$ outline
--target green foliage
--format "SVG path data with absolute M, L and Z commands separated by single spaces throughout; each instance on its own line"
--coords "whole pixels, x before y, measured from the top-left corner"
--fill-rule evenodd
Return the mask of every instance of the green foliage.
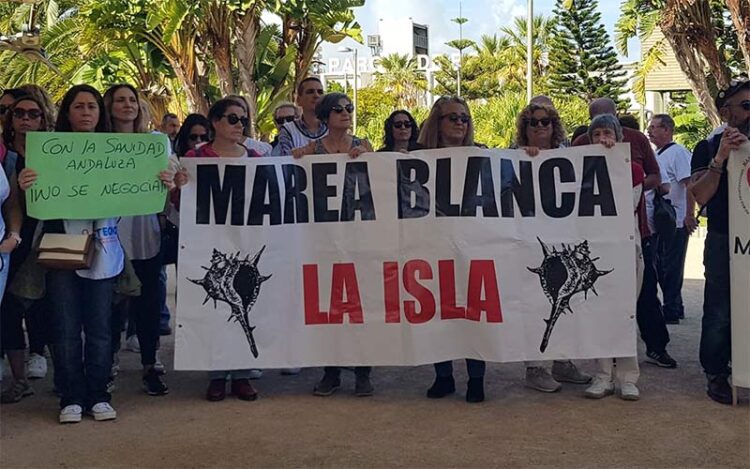
M 407 108 L 411 108 L 415 106 L 427 89 L 427 82 L 424 73 L 418 69 L 416 58 L 398 54 L 391 54 L 380 59 L 379 64 L 382 69 L 381 73 L 377 71 L 375 80 L 377 85 L 395 98 L 399 106 Z
M 575 95 L 588 101 L 598 97 L 609 97 L 619 103 L 620 108 L 627 105 L 619 99 L 626 81 L 624 72 L 619 64 L 616 52 L 609 44 L 609 37 L 601 21 L 601 16 L 597 9 L 597 2 L 593 0 L 572 0 L 570 8 L 565 8 L 562 0 L 557 0 L 554 12 L 556 19 L 555 27 L 552 33 L 549 61 L 550 65 L 550 85 L 556 96 Z
M 674 138 L 676 142 L 691 150 L 712 131 L 712 127 L 705 114 L 700 108 L 699 104 L 694 95 L 688 92 L 681 92 L 679 93 L 673 93 L 668 112 L 675 122 L 675 133 Z

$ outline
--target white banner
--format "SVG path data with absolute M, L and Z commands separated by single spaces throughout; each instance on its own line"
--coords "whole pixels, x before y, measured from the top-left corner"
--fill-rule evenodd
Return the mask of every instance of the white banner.
M 728 173 L 729 211 L 730 272 L 732 348 L 732 383 L 736 386 L 750 388 L 750 223 L 750 143 L 746 143 L 738 150 L 731 153 L 727 168 Z
M 182 159 L 192 181 L 182 189 L 175 368 L 197 370 L 289 367 L 327 365 L 417 365 L 465 357 L 501 362 L 562 358 L 635 356 L 635 245 L 629 145 L 618 145 L 610 151 L 598 145 L 548 151 L 533 159 L 521 151 L 502 151 L 468 148 L 402 153 L 372 153 L 353 160 L 344 155 L 242 159 Z

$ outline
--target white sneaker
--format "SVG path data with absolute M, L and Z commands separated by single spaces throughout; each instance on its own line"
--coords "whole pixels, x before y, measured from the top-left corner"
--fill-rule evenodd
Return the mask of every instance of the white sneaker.
M 140 353 L 140 346 L 137 335 L 134 334 L 126 339 L 126 342 L 125 349 L 135 353 Z
M 32 353 L 29 357 L 27 364 L 27 377 L 30 379 L 42 379 L 46 377 L 47 371 L 47 361 L 45 357 L 36 353 Z
M 263 374 L 263 370 L 259 369 L 250 369 L 248 378 L 252 380 L 259 379 L 261 378 Z
M 548 370 L 542 367 L 527 367 L 526 371 L 525 384 L 528 387 L 543 392 L 553 393 L 560 390 L 562 386 L 559 382 L 554 379 Z
M 607 381 L 599 378 L 594 378 L 593 382 L 584 392 L 585 397 L 589 398 L 598 399 L 605 397 L 614 393 L 614 384 L 611 380 Z
M 621 399 L 631 401 L 635 401 L 639 400 L 640 394 L 639 396 L 639 391 L 637 387 L 634 383 L 626 382 L 621 384 L 620 389 L 620 395 Z
M 77 423 L 81 421 L 82 415 L 82 407 L 76 404 L 72 404 L 65 407 L 60 411 L 59 418 L 59 423 Z
M 111 420 L 116 419 L 117 414 L 114 408 L 107 402 L 101 402 L 96 404 L 92 407 L 90 412 L 96 421 L 100 421 Z

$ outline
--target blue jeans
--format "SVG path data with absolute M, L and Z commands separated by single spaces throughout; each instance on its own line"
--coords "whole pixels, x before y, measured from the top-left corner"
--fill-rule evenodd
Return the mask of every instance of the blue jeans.
M 663 315 L 667 322 L 684 318 L 684 307 L 681 292 L 683 284 L 684 268 L 689 236 L 685 228 L 678 228 L 670 241 L 666 242 L 660 239 L 659 243 L 657 264 L 659 279 L 663 294 Z
M 8 273 L 10 266 L 10 253 L 0 253 L 0 303 L 4 295 L 6 284 L 8 277 Z
M 729 246 L 728 235 L 709 232 L 706 239 L 704 249 L 705 282 L 702 327 L 700 343 L 700 361 L 706 374 L 728 376 L 730 373 L 729 364 L 731 357 L 730 292 L 729 257 Z
M 106 388 L 112 365 L 111 344 L 111 308 L 115 278 L 102 280 L 92 280 L 79 277 L 74 271 L 52 270 L 47 274 L 47 291 L 52 314 L 54 362 L 57 382 L 61 395 L 60 408 L 73 404 L 87 408 L 99 402 L 109 402 L 111 397 Z M 82 330 L 85 336 L 85 343 L 81 335 Z
M 160 271 L 159 278 L 158 292 L 159 298 L 158 300 L 160 304 L 160 327 L 164 329 L 169 326 L 170 318 L 170 312 L 167 303 L 167 281 L 168 279 L 166 270 L 166 266 L 162 266 Z
M 485 374 L 486 363 L 482 360 L 470 359 L 466 359 L 466 367 L 469 378 L 483 378 Z M 453 366 L 452 361 L 446 361 L 433 364 L 437 377 L 443 378 L 452 377 L 453 371 Z

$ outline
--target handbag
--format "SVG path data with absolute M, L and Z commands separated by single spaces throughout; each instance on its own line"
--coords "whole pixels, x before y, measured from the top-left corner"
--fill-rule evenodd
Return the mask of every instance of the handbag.
M 670 242 L 676 231 L 676 211 L 672 203 L 656 191 L 655 190 L 653 203 L 654 209 L 653 215 L 654 221 L 654 225 L 656 232 L 665 242 Z
M 62 270 L 78 270 L 91 268 L 94 252 L 94 243 L 92 234 L 78 234 L 44 233 L 37 248 L 38 255 L 37 263 L 49 269 Z

